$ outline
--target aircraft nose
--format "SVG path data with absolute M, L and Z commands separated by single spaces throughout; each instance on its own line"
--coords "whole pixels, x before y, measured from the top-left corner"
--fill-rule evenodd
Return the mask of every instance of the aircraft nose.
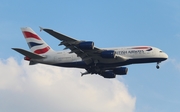
M 165 52 L 164 54 L 164 58 L 167 59 L 168 59 L 168 56 Z

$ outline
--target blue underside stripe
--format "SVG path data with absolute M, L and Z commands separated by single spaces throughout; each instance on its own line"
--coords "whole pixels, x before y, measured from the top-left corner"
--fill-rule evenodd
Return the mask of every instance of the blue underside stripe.
M 107 64 L 105 63 L 98 63 L 97 66 L 104 67 L 109 67 L 120 66 L 124 66 L 132 64 L 148 63 L 159 62 L 166 60 L 166 58 L 146 58 L 142 59 L 130 59 L 124 62 L 116 63 Z M 62 63 L 52 64 L 56 66 L 67 67 L 71 67 L 82 68 L 86 68 L 90 65 L 86 65 L 86 63 L 82 61 L 77 62 L 66 63 Z

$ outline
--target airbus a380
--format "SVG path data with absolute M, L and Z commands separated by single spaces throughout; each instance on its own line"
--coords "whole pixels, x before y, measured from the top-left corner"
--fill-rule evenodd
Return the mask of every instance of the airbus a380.
M 11 48 L 14 50 L 20 53 L 25 56 L 24 60 L 30 61 L 29 65 L 33 65 L 39 63 L 56 66 L 63 67 L 71 67 L 87 69 L 85 73 L 81 73 L 82 76 L 88 74 L 98 74 L 104 77 L 105 78 L 115 78 L 117 74 L 118 75 L 126 75 L 128 71 L 128 67 L 122 67 L 124 66 L 132 64 L 147 63 L 157 63 L 156 67 L 159 69 L 159 63 L 167 59 L 168 55 L 161 50 L 155 47 L 147 46 L 136 46 L 130 47 L 108 48 L 101 48 L 101 49 L 94 46 L 94 42 L 90 41 L 81 41 L 62 34 L 50 29 L 40 28 L 41 32 L 42 30 L 44 31 L 61 41 L 59 45 L 63 45 L 65 46 L 64 50 L 60 51 L 55 51 L 39 36 L 30 28 L 28 27 L 24 27 L 26 28 L 21 28 L 23 34 L 31 51 L 27 51 L 23 49 L 17 48 Z M 65 49 L 69 49 L 70 50 L 65 50 Z

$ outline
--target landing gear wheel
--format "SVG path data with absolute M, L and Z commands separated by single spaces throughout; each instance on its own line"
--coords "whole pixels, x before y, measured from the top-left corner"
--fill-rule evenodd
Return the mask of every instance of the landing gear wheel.
M 160 68 L 157 64 L 156 68 L 159 69 Z
M 159 69 L 160 68 L 159 65 L 160 62 L 157 62 L 156 68 Z

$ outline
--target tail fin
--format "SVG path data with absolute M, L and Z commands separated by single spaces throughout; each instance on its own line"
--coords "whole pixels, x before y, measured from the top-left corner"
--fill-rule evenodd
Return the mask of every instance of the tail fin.
M 37 35 L 30 27 L 25 27 L 27 28 L 21 28 L 23 34 L 30 49 L 33 53 L 41 55 L 42 54 L 47 54 L 53 51 L 53 49 L 44 41 L 40 38 L 41 37 Z

